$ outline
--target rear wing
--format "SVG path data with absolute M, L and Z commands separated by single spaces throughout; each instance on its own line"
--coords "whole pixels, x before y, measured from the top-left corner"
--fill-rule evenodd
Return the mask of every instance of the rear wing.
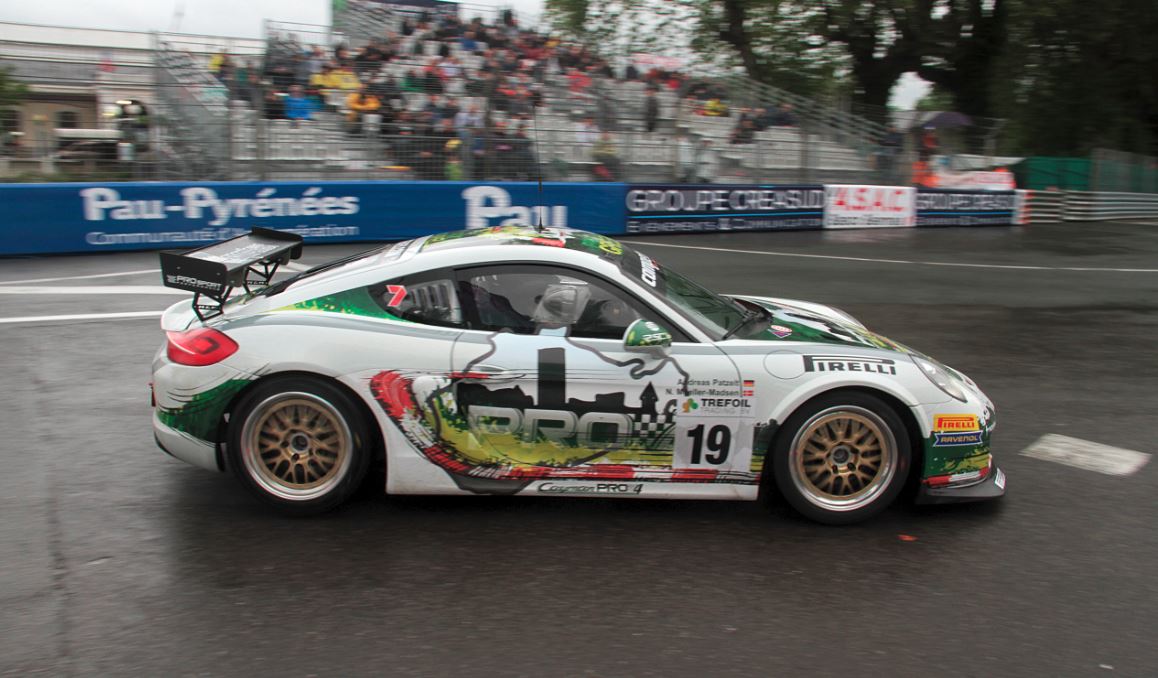
M 164 251 L 160 253 L 161 270 L 164 286 L 194 292 L 193 310 L 202 321 L 221 315 L 232 291 L 238 287 L 244 287 L 249 294 L 268 285 L 279 266 L 301 256 L 303 238 L 295 234 L 255 227 L 250 233 L 186 252 Z

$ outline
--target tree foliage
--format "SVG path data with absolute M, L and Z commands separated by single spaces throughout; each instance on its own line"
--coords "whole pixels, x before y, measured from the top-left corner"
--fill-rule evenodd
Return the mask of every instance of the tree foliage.
M 1152 0 L 1118 0 L 1102 3 L 1074 0 L 546 0 L 556 26 L 618 48 L 671 53 L 672 48 L 696 53 L 703 62 L 740 66 L 751 78 L 813 97 L 850 84 L 856 102 L 884 109 L 901 74 L 913 71 L 934 85 L 940 105 L 979 118 L 1007 118 L 1005 152 L 1079 155 L 1100 146 L 1158 154 L 1158 16 Z
M 1079 0 L 1052 0 L 1046 4 L 1021 1 L 1012 7 L 1008 51 L 994 82 L 1000 101 L 999 112 L 1010 120 L 1013 151 L 1055 155 L 1082 154 L 1097 146 L 1155 154 L 1158 150 L 1158 14 L 1146 0 L 1121 0 L 1111 3 L 1090 3 Z
M 11 75 L 11 69 L 7 67 L 0 67 L 0 109 L 10 108 L 19 104 L 27 93 L 27 86 L 13 78 Z

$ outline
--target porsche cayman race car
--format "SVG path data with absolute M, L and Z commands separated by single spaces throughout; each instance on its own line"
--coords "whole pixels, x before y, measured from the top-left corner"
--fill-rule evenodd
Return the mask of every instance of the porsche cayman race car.
M 348 499 L 373 467 L 387 493 L 578 496 L 755 500 L 762 491 L 778 491 L 799 514 L 827 524 L 855 523 L 884 509 L 912 480 L 919 502 L 951 502 L 994 498 L 1004 494 L 1005 478 L 990 454 L 994 406 L 968 377 L 879 334 L 838 309 L 802 301 L 716 294 L 617 240 L 583 231 L 506 226 L 438 234 L 382 247 L 272 282 L 278 267 L 301 254 L 302 243 L 295 235 L 263 229 L 187 253 L 161 253 L 164 284 L 195 293 L 166 311 L 161 320 L 167 339 L 153 361 L 154 427 L 157 442 L 168 454 L 208 470 L 231 472 L 256 497 L 295 515 L 323 512 Z

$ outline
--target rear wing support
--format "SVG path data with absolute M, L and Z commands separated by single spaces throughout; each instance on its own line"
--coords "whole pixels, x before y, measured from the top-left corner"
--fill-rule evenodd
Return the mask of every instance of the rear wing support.
M 160 253 L 162 278 L 164 286 L 194 292 L 193 309 L 201 322 L 223 314 L 225 305 L 234 289 L 241 287 L 251 294 L 267 286 L 280 266 L 291 260 L 300 258 L 303 238 L 296 234 L 255 227 L 250 233 L 183 253 L 165 251 Z

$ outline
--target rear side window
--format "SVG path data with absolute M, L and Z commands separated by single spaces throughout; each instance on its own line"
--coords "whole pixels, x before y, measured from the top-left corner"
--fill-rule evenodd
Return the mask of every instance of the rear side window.
M 453 274 L 448 271 L 442 271 L 398 278 L 373 286 L 370 290 L 371 296 L 386 312 L 406 321 L 428 325 L 447 327 L 460 327 L 464 325 L 464 315 Z

